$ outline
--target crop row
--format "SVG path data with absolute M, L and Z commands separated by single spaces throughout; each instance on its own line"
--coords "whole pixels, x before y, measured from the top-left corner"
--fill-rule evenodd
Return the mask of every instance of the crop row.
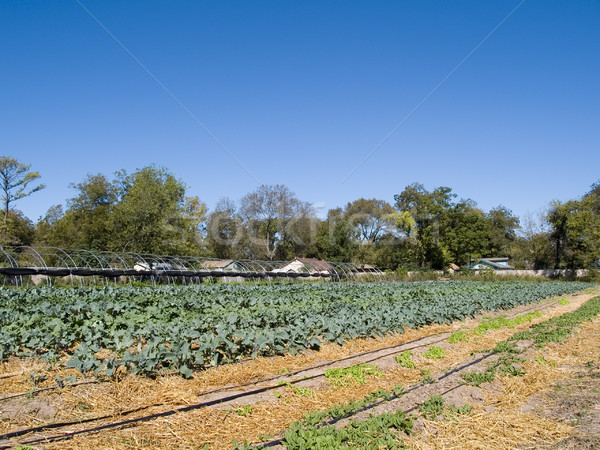
M 135 373 L 154 373 L 163 369 L 176 370 L 189 377 L 194 369 L 235 361 L 251 356 L 293 353 L 306 348 L 318 348 L 324 340 L 342 344 L 346 339 L 404 331 L 403 327 L 414 328 L 433 323 L 449 323 L 488 310 L 504 309 L 587 288 L 589 284 L 574 282 L 525 283 L 521 282 L 442 282 L 426 283 L 338 284 L 331 283 L 295 285 L 228 285 L 144 288 L 127 287 L 96 289 L 0 289 L 0 360 L 12 356 L 41 356 L 51 362 L 61 361 L 84 372 L 93 371 L 111 376 L 117 368 L 123 366 Z

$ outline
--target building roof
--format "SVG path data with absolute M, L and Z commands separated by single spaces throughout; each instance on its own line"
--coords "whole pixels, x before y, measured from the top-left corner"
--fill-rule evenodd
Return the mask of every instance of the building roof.
M 334 267 L 330 264 L 328 262 L 312 258 L 295 258 L 295 259 L 285 264 L 278 269 L 272 270 L 275 272 L 300 272 L 304 269 L 309 272 L 333 272 L 335 271 Z
M 225 268 L 235 262 L 232 260 L 209 260 L 203 262 L 203 266 L 204 266 L 208 268 Z
M 334 268 L 331 264 L 326 261 L 324 261 L 312 258 L 295 258 L 296 261 L 299 261 L 305 265 L 309 269 L 314 269 L 322 272 L 326 271 L 333 272 Z
M 354 272 L 367 273 L 379 273 L 380 271 L 373 266 L 368 264 L 358 264 L 352 269 Z
M 508 257 L 499 258 L 479 258 L 475 264 L 483 264 L 491 267 L 497 270 L 514 270 L 514 268 L 508 264 Z

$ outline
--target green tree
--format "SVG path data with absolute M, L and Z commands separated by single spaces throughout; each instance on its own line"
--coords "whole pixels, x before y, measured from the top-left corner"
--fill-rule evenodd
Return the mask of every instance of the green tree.
M 207 227 L 206 240 L 209 252 L 212 257 L 224 259 L 235 259 L 244 258 L 243 249 L 243 241 L 246 237 L 244 228 L 242 224 L 242 219 L 237 213 L 237 208 L 234 202 L 228 198 L 221 198 L 218 202 L 214 210 L 209 216 Z
M 499 206 L 492 209 L 486 214 L 486 218 L 490 223 L 492 235 L 491 238 L 491 252 L 496 256 L 510 256 L 517 238 L 517 232 L 520 228 L 520 221 L 518 217 L 514 216 L 511 210 L 503 206 Z
M 64 218 L 62 226 L 71 229 L 73 233 L 71 247 L 102 250 L 109 248 L 113 239 L 113 210 L 117 202 L 117 189 L 114 182 L 110 182 L 103 174 L 89 175 L 80 183 L 70 185 L 79 193 L 67 202 L 68 208 Z
M 253 258 L 273 260 L 277 256 L 284 258 L 286 251 L 286 245 L 281 245 L 293 239 L 301 237 L 293 235 L 292 226 L 303 218 L 314 217 L 314 211 L 310 204 L 300 201 L 285 185 L 275 185 L 271 186 L 261 185 L 254 191 L 243 197 L 240 202 L 240 214 L 248 235 L 248 248 Z
M 11 209 L 6 220 L 6 231 L 2 236 L 1 244 L 5 245 L 26 246 L 31 245 L 34 239 L 34 227 L 31 221 L 20 211 Z
M 112 250 L 121 251 L 143 252 L 159 254 L 180 254 L 187 251 L 200 252 L 198 235 L 194 233 L 203 217 L 204 207 L 197 202 L 193 207 L 194 213 L 186 215 L 185 185 L 165 169 L 149 166 L 129 175 L 124 172 L 118 173 L 118 195 L 119 199 L 114 208 L 110 246 Z
M 40 173 L 30 171 L 31 165 L 21 163 L 15 159 L 7 156 L 0 156 L 0 183 L 2 187 L 2 201 L 4 209 L 3 220 L 3 233 L 6 238 L 9 232 L 9 212 L 13 203 L 30 195 L 46 187 L 42 184 L 33 185 L 40 177 Z
M 512 253 L 515 268 L 538 270 L 543 270 L 552 268 L 554 261 L 554 255 L 548 227 L 549 225 L 546 219 L 546 213 L 540 212 L 535 215 L 528 213 L 524 218 L 523 223 L 516 238 Z
M 491 251 L 492 231 L 491 222 L 487 220 L 485 214 L 480 209 L 476 208 L 474 202 L 467 200 L 461 200 L 446 212 L 441 223 L 441 229 L 440 231 L 442 248 L 454 263 L 461 265 L 467 264 L 473 259 L 485 256 L 492 256 Z
M 552 227 L 550 236 L 555 252 L 555 268 L 566 268 L 573 269 L 591 267 L 600 259 L 600 216 L 596 212 L 597 198 L 593 189 L 580 200 L 571 200 L 564 203 L 558 202 L 552 202 L 547 218 Z
M 394 196 L 396 207 L 400 213 L 409 213 L 414 221 L 414 229 L 413 233 L 416 240 L 416 263 L 421 267 L 429 267 L 435 269 L 441 269 L 446 266 L 448 257 L 440 241 L 440 225 L 446 213 L 453 207 L 456 194 L 451 192 L 451 188 L 442 186 L 430 191 L 426 190 L 422 184 L 414 183 L 405 188 L 401 193 Z
M 345 211 L 345 219 L 355 227 L 356 231 L 356 235 L 361 242 L 365 244 L 374 244 L 393 228 L 394 220 L 394 209 L 389 203 L 382 200 L 361 198 L 347 204 Z
M 48 210 L 44 216 L 35 224 L 34 245 L 39 246 L 47 246 L 69 248 L 77 248 L 73 245 L 76 232 L 74 228 L 68 229 L 74 224 L 68 224 L 66 221 L 62 220 L 65 214 L 62 205 L 53 205 Z
M 316 251 L 314 256 L 319 259 L 333 261 L 348 262 L 353 261 L 358 245 L 355 237 L 355 230 L 353 225 L 345 219 L 344 211 L 340 208 L 336 208 L 328 211 L 328 217 L 319 223 L 317 228 Z

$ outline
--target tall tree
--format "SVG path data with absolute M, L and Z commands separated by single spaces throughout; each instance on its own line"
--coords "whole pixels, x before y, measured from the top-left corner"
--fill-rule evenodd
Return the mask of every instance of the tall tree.
M 40 177 L 40 173 L 30 171 L 31 165 L 21 163 L 15 159 L 7 156 L 0 156 L 0 181 L 2 192 L 2 199 L 4 210 L 3 231 L 6 235 L 9 231 L 9 225 L 8 221 L 10 208 L 13 203 L 34 193 L 46 187 L 42 184 L 33 185 Z
M 540 270 L 549 269 L 553 266 L 554 256 L 550 235 L 549 224 L 546 218 L 547 214 L 545 211 L 539 211 L 535 214 L 529 213 L 524 217 L 522 225 L 516 238 L 512 253 L 515 267 L 533 270 Z
M 234 202 L 228 198 L 221 198 L 218 202 L 214 210 L 209 216 L 206 236 L 207 246 L 211 256 L 223 259 L 231 259 L 244 258 L 243 247 L 243 241 L 245 238 L 245 232 L 242 223 L 242 219 L 237 213 L 237 208 Z
M 509 256 L 517 237 L 517 231 L 520 227 L 519 217 L 513 216 L 512 211 L 503 206 L 499 206 L 492 209 L 486 214 L 486 219 L 490 222 L 492 236 L 491 237 L 491 251 L 496 256 Z
M 31 245 L 34 239 L 34 227 L 31 221 L 20 211 L 14 209 L 10 209 L 7 220 L 7 229 L 8 231 L 3 234 L 0 240 L 0 244 L 6 245 L 25 246 Z
M 301 202 L 285 185 L 275 185 L 271 186 L 261 185 L 254 191 L 243 197 L 240 202 L 240 213 L 247 231 L 251 250 L 254 258 L 273 260 L 278 254 L 281 244 L 292 238 L 300 238 L 292 235 L 292 230 L 285 228 L 304 217 L 314 214 L 313 208 L 307 202 Z
M 315 256 L 320 259 L 334 261 L 348 262 L 353 261 L 358 244 L 355 238 L 355 230 L 353 225 L 345 219 L 343 208 L 336 208 L 328 211 L 327 219 L 320 222 L 317 229 L 316 252 Z
M 103 174 L 89 175 L 80 183 L 70 185 L 79 193 L 67 202 L 68 208 L 62 224 L 72 230 L 74 242 L 68 247 L 73 247 L 102 250 L 109 248 L 113 238 L 113 210 L 117 201 L 117 188 L 114 182 L 110 182 Z
M 453 207 L 456 194 L 452 193 L 449 187 L 439 187 L 430 192 L 421 183 L 413 183 L 405 188 L 401 193 L 394 196 L 396 207 L 400 213 L 407 213 L 411 215 L 415 229 L 414 234 L 417 242 L 416 263 L 421 267 L 426 266 L 436 269 L 443 269 L 447 262 L 443 247 L 440 244 L 440 225 L 445 214 Z M 408 222 L 404 219 L 403 223 Z
M 595 196 L 587 195 L 580 200 L 571 200 L 564 203 L 558 202 L 553 202 L 547 218 L 552 227 L 551 236 L 555 252 L 555 268 L 565 268 L 574 269 L 593 266 L 600 258 L 600 216 L 595 211 Z
M 185 203 L 185 185 L 165 169 L 149 166 L 129 175 L 124 172 L 118 174 L 119 194 L 119 201 L 114 208 L 113 234 L 110 245 L 112 250 L 154 253 L 159 254 L 180 253 L 188 244 L 194 247 L 193 243 L 183 241 L 180 225 L 181 214 Z
M 380 240 L 386 232 L 390 232 L 394 223 L 394 208 L 387 202 L 382 200 L 361 198 L 347 204 L 345 211 L 345 219 L 355 226 L 357 236 L 362 243 L 374 244 Z
M 485 256 L 491 256 L 491 249 L 492 231 L 491 222 L 487 220 L 483 212 L 475 206 L 474 202 L 469 200 L 461 200 L 447 211 L 443 219 L 440 232 L 442 246 L 454 263 L 461 265 L 469 263 L 471 258 L 477 258 Z

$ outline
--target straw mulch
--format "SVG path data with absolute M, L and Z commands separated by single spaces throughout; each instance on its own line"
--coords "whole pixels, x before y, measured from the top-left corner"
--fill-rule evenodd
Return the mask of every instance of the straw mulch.
M 600 318 L 592 322 L 582 324 L 566 342 L 546 345 L 543 350 L 532 350 L 526 353 L 528 360 L 522 365 L 526 375 L 518 377 L 500 377 L 484 398 L 487 406 L 478 408 L 476 413 L 466 417 L 458 422 L 441 422 L 425 421 L 425 431 L 408 439 L 407 443 L 417 449 L 502 449 L 549 448 L 572 433 L 574 426 L 564 421 L 547 419 L 531 412 L 527 406 L 528 401 L 534 394 L 538 396 L 553 389 L 558 380 L 573 377 L 579 367 L 591 361 L 600 362 L 598 352 L 600 345 Z
M 197 448 L 209 444 L 211 448 L 230 448 L 233 440 L 254 442 L 281 433 L 293 422 L 302 418 L 305 413 L 358 399 L 377 389 L 389 389 L 398 384 L 408 385 L 421 379 L 420 369 L 430 369 L 433 375 L 461 363 L 473 352 L 489 349 L 515 332 L 529 325 L 525 324 L 513 329 L 492 330 L 482 336 L 475 336 L 467 343 L 439 345 L 446 348 L 446 357 L 437 361 L 425 359 L 417 350 L 413 350 L 418 369 L 391 368 L 378 377 L 369 377 L 367 383 L 338 387 L 321 382 L 307 383 L 309 395 L 300 395 L 291 388 L 283 387 L 259 399 L 240 400 L 240 404 L 196 410 L 142 423 L 130 428 L 80 436 L 67 441 L 44 445 L 45 448 Z M 433 325 L 401 334 L 372 339 L 356 339 L 341 346 L 326 343 L 318 352 L 305 352 L 301 355 L 264 358 L 218 367 L 194 374 L 192 380 L 185 380 L 178 376 L 164 376 L 154 380 L 129 375 L 117 382 L 106 382 L 39 394 L 35 398 L 56 406 L 57 413 L 52 419 L 42 420 L 33 414 L 18 415 L 12 419 L 1 423 L 0 431 L 5 432 L 46 423 L 114 415 L 113 422 L 193 404 L 200 401 L 197 395 L 215 388 L 256 381 L 268 377 L 363 352 L 395 345 L 429 335 L 474 328 L 480 321 L 472 319 L 450 325 Z M 43 369 L 44 365 L 26 360 L 13 360 L 0 365 L 0 375 Z M 31 381 L 24 376 L 0 378 L 0 391 L 4 393 L 24 391 L 31 388 Z M 572 298 L 569 305 L 560 305 L 546 310 L 536 322 L 573 310 L 593 295 L 581 294 Z M 244 401 L 252 406 L 249 413 L 235 410 L 244 405 Z M 136 409 L 141 410 L 121 417 L 124 412 Z M 56 372 L 50 370 L 47 375 L 53 379 Z M 73 426 L 68 429 L 73 431 L 83 427 Z M 106 421 L 87 425 L 91 427 Z M 442 426 L 434 423 L 431 427 Z

